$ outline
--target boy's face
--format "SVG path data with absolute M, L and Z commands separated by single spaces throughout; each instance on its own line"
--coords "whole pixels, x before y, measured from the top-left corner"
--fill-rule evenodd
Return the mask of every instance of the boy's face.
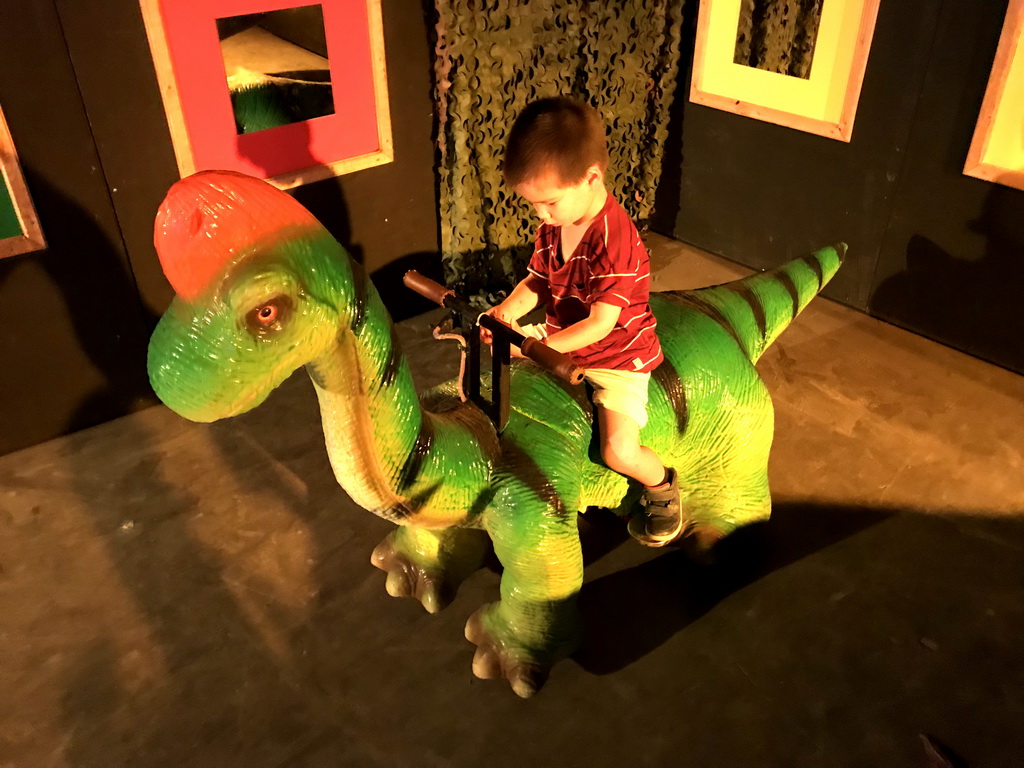
M 593 210 L 599 193 L 603 188 L 603 173 L 599 167 L 591 166 L 580 181 L 566 186 L 554 171 L 546 170 L 535 177 L 531 177 L 514 188 L 515 192 L 532 204 L 543 223 L 555 226 L 569 226 L 583 223 L 587 218 L 591 218 L 598 212 Z

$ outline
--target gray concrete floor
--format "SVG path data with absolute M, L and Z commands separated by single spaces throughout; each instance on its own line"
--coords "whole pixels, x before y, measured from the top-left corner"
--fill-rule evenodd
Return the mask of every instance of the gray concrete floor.
M 335 483 L 326 459 L 311 385 L 296 375 L 255 412 L 210 426 L 189 423 L 159 407 L 0 459 L 0 768 L 270 766 L 925 766 L 922 732 L 949 746 L 971 767 L 1024 765 L 1024 379 L 819 298 L 758 363 L 776 403 L 777 430 L 771 468 L 776 513 L 725 568 L 700 570 L 678 552 L 647 551 L 627 540 L 619 522 L 591 512 L 581 522 L 588 565 L 583 601 L 588 641 L 575 657 L 559 664 L 537 698 L 521 701 L 503 683 L 473 679 L 462 625 L 477 605 L 497 598 L 498 573 L 488 569 L 472 577 L 446 612 L 430 617 L 412 601 L 391 599 L 367 556 L 391 526 L 354 505 Z M 651 241 L 656 289 L 691 287 L 728 280 L 747 271 L 657 236 Z M 453 376 L 455 359 L 418 318 L 399 329 L 422 387 Z

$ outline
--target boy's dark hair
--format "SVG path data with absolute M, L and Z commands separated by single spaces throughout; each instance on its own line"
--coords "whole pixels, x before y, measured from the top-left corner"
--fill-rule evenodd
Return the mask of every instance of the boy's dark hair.
M 594 108 L 564 97 L 553 97 L 538 100 L 527 105 L 514 123 L 508 137 L 502 171 L 506 183 L 514 187 L 528 180 L 548 168 L 555 172 L 560 182 L 566 185 L 581 181 L 590 165 L 598 165 L 603 171 L 607 165 L 607 151 L 605 141 L 605 130 L 599 115 Z

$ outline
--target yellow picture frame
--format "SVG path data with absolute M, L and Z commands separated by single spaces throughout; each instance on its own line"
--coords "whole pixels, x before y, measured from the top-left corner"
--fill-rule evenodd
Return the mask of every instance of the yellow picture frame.
M 963 172 L 969 176 L 1024 190 L 1024 63 L 1024 0 L 1011 0 L 1008 8 L 983 101 Z
M 692 102 L 845 142 L 850 142 L 880 0 L 830 0 L 823 4 L 810 77 L 803 79 L 735 63 L 734 56 L 742 0 L 701 0 L 690 94 Z
M 0 258 L 46 249 L 46 243 L 22 173 L 15 146 L 1 107 L 0 109 L 0 183 L 4 194 L 0 198 L 0 204 L 17 219 L 20 230 L 19 234 L 0 238 Z

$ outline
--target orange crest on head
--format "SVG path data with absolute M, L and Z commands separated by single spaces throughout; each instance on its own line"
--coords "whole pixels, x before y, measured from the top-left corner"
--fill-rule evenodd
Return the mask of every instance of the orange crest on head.
M 287 228 L 321 228 L 319 222 L 299 203 L 287 194 L 265 181 L 238 172 L 209 170 L 185 177 L 171 186 L 157 213 L 154 230 L 154 243 L 164 274 L 178 295 L 187 302 L 196 298 L 231 264 L 250 247 Z

